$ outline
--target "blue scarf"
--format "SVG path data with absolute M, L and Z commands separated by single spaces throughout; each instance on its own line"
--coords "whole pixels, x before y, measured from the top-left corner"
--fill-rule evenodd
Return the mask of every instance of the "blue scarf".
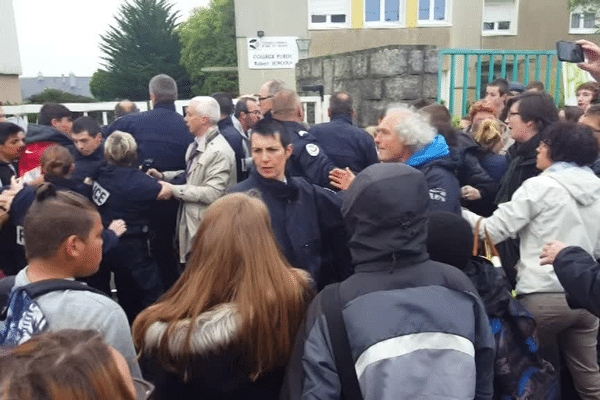
M 433 141 L 428 145 L 422 149 L 411 156 L 405 163 L 410 166 L 415 167 L 422 165 L 439 158 L 449 155 L 449 149 L 444 137 L 438 133 Z

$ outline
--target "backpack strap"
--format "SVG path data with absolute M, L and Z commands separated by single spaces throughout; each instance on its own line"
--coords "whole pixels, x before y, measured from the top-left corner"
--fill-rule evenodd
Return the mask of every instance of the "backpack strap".
M 324 313 L 326 318 L 328 330 L 331 342 L 336 368 L 340 379 L 342 395 L 345 400 L 363 400 L 355 368 L 347 332 L 343 318 L 340 291 L 340 284 L 336 283 L 328 286 L 323 290 L 321 300 Z
M 8 305 L 8 301 L 10 293 L 14 285 L 16 276 L 9 276 L 0 280 L 0 313 L 3 314 Z
M 53 291 L 71 290 L 88 291 L 96 293 L 101 295 L 106 296 L 104 292 L 77 281 L 62 279 L 50 279 L 31 283 L 22 287 L 23 290 L 27 292 L 29 296 L 33 299 Z
M 25 291 L 29 296 L 32 299 L 53 291 L 66 290 L 84 290 L 96 293 L 105 296 L 107 295 L 103 292 L 80 282 L 62 279 L 51 279 L 31 283 L 18 288 Z M 1 280 L 0 281 L 0 321 L 6 320 L 9 303 L 8 301 L 15 281 L 15 276 L 10 276 Z

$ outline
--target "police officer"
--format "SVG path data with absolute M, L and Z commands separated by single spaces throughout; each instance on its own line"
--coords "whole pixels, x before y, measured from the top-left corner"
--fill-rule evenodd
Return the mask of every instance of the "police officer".
M 327 156 L 321 150 L 317 144 L 315 138 L 307 132 L 306 128 L 301 123 L 304 118 L 304 111 L 299 96 L 293 90 L 283 89 L 276 94 L 273 98 L 273 107 L 272 112 L 275 119 L 282 122 L 289 133 L 291 142 L 293 149 L 288 166 L 288 170 L 292 176 L 301 176 L 307 179 L 311 183 L 325 187 L 329 187 L 329 172 L 336 167 Z
M 134 138 L 128 133 L 115 131 L 105 141 L 105 157 L 108 165 L 100 170 L 99 176 L 92 186 L 92 199 L 98 207 L 104 223 L 117 218 L 123 219 L 127 225 L 127 232 L 120 238 L 119 243 L 103 260 L 114 273 L 118 299 L 131 323 L 139 312 L 156 301 L 163 291 L 163 284 L 156 261 L 150 253 L 148 244 L 149 236 L 149 214 L 161 190 L 161 185 L 135 166 L 137 159 L 137 146 Z
M 251 147 L 254 166 L 248 179 L 232 188 L 232 192 L 244 192 L 252 189 L 258 190 L 270 213 L 274 234 L 284 254 L 291 265 L 310 272 L 319 290 L 329 283 L 340 281 L 349 276 L 352 272 L 346 235 L 340 209 L 342 199 L 337 193 L 310 183 L 302 177 L 294 177 L 286 172 L 286 165 L 293 152 L 289 133 L 281 122 L 273 119 L 269 120 L 263 119 L 254 126 L 251 137 Z
M 56 190 L 67 190 L 76 192 L 86 196 L 91 196 L 89 185 L 80 184 L 68 178 L 73 166 L 73 157 L 67 148 L 59 145 L 47 147 L 40 159 L 40 164 L 45 181 L 53 184 Z M 14 274 L 27 265 L 24 248 L 23 233 L 23 222 L 26 214 L 35 199 L 37 186 L 25 186 L 14 196 L 9 212 L 9 224 L 15 228 L 16 234 L 14 238 L 18 248 L 14 262 Z M 108 229 L 103 230 L 103 254 L 105 254 L 117 245 L 119 236 L 126 231 L 126 226 L 123 220 L 115 220 L 110 223 Z M 94 278 L 83 279 L 89 284 L 110 294 L 110 288 L 107 281 L 104 286 L 94 284 L 99 280 L 94 274 Z

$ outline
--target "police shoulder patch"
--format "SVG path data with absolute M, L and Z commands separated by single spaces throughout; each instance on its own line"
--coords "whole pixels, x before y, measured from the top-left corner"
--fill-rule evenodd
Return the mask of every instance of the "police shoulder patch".
M 305 148 L 309 155 L 313 156 L 314 157 L 318 155 L 320 151 L 320 150 L 318 146 L 312 143 L 308 143 Z
M 305 130 L 300 130 L 302 131 L 298 131 L 299 136 L 302 137 L 307 135 L 309 133 Z
M 104 204 L 107 200 L 110 195 L 110 193 L 104 188 L 99 184 L 96 182 L 94 182 L 92 188 L 93 193 L 92 197 L 94 202 L 97 206 L 100 206 Z

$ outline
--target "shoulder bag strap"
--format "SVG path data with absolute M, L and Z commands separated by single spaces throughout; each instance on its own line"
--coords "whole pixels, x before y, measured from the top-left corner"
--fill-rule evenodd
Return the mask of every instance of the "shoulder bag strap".
M 323 291 L 321 300 L 326 319 L 336 367 L 340 380 L 343 398 L 346 400 L 361 400 L 363 399 L 358 380 L 354 366 L 354 362 L 342 313 L 342 305 L 340 295 L 340 284 L 336 283 L 328 286 Z

